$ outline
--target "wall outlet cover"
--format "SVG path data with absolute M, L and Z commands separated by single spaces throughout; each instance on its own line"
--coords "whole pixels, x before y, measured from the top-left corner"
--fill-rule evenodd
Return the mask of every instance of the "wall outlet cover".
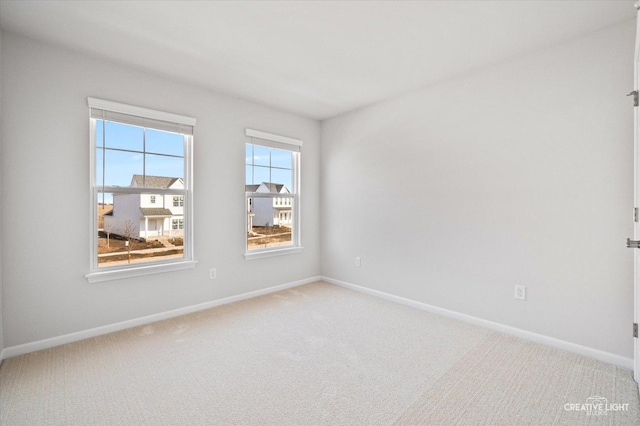
M 522 300 L 526 300 L 526 287 L 521 285 L 515 285 L 515 293 L 514 297 L 517 299 Z

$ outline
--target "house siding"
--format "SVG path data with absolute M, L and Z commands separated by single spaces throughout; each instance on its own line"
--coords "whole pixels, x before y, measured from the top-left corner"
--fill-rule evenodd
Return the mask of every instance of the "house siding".
M 140 232 L 143 227 L 142 214 L 140 210 L 140 194 L 115 194 L 113 198 L 113 215 L 104 217 L 105 226 L 110 223 L 112 227 L 111 232 L 122 235 L 123 228 L 127 220 L 131 220 L 135 228 L 136 234 L 141 237 Z

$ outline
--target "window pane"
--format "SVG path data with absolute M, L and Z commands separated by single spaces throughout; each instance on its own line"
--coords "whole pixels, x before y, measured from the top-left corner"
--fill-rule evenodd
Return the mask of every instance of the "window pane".
M 246 172 L 245 175 L 245 183 L 246 185 L 250 185 L 253 184 L 253 167 L 248 165 L 244 167 Z
M 183 207 L 184 205 L 184 196 L 173 196 L 172 199 L 172 206 L 175 207 Z M 171 209 L 174 214 L 182 214 L 183 210 L 181 209 L 177 209 L 173 208 Z
M 264 182 L 270 182 L 270 168 L 266 167 L 261 167 L 257 166 L 253 168 L 253 175 L 254 173 L 253 182 L 255 184 L 260 184 Z
M 253 157 L 255 165 L 266 166 L 270 166 L 270 148 L 254 145 L 253 150 Z
M 261 197 L 249 196 L 246 201 L 247 205 L 246 221 L 247 227 L 247 243 L 248 251 L 259 251 L 266 248 L 291 246 L 298 243 L 293 241 L 292 234 L 294 216 L 292 211 L 295 205 L 293 198 L 277 194 L 292 194 L 295 189 L 293 185 L 294 175 L 293 176 L 294 164 L 300 158 L 291 151 L 284 149 L 271 148 L 258 145 L 246 144 L 245 173 L 245 184 L 251 184 L 256 185 L 267 184 L 266 188 L 261 186 L 259 192 L 273 194 L 268 197 Z
M 184 158 L 170 157 L 159 155 L 147 154 L 145 157 L 145 173 L 147 177 L 152 176 L 161 176 L 173 178 L 184 178 Z M 165 187 L 166 182 L 162 182 L 154 183 L 154 179 L 146 179 L 146 187 Z
M 182 214 L 172 215 L 170 211 L 164 212 L 158 211 L 157 204 L 152 211 L 141 200 L 141 194 L 126 194 L 98 193 L 98 203 L 97 207 L 98 217 L 97 223 L 98 245 L 98 264 L 99 268 L 121 265 L 150 262 L 162 260 L 183 258 L 184 218 Z M 131 213 L 130 205 L 140 205 L 135 214 Z M 151 198 L 143 195 L 142 199 L 146 200 Z M 150 252 L 146 250 L 152 248 L 157 250 Z M 176 223 L 176 228 L 172 228 L 172 223 Z M 182 222 L 182 226 L 177 225 Z
M 282 202 L 276 205 L 276 197 L 258 198 L 254 197 L 251 199 L 252 211 L 247 213 L 247 246 L 249 251 L 273 247 L 284 247 L 292 245 L 292 222 L 291 207 Z
M 113 194 L 108 193 L 98 192 L 98 202 L 99 206 L 98 212 L 100 212 L 100 205 L 106 205 L 105 209 L 107 207 L 108 207 L 107 211 L 103 212 L 106 213 L 112 209 L 113 199 Z M 98 226 L 99 230 L 102 226 L 101 224 Z
M 142 127 L 144 122 L 144 115 L 134 125 L 119 123 L 116 114 L 112 117 L 116 122 L 91 118 L 95 132 L 92 136 L 95 164 L 90 165 L 95 171 L 96 215 L 91 219 L 95 226 L 92 241 L 97 254 L 92 263 L 92 270 L 112 267 L 124 271 L 134 263 L 163 263 L 170 260 L 181 260 L 185 259 L 184 238 L 191 238 L 184 233 L 191 228 L 191 223 L 185 223 L 184 212 L 188 211 L 190 188 L 184 188 L 184 178 L 192 163 L 191 147 L 193 136 Z M 174 207 L 173 202 L 174 195 L 178 196 Z M 187 255 L 191 243 L 187 241 Z M 173 190 L 168 194 L 165 188 Z
M 104 222 L 104 218 L 105 214 L 110 215 L 112 211 L 113 207 L 113 195 L 104 193 L 98 193 L 98 204 L 97 208 L 98 220 L 97 226 L 99 231 L 103 231 Z
M 271 178 L 273 183 L 284 184 L 290 192 L 293 190 L 292 184 L 292 170 L 275 169 L 271 169 Z
M 97 148 L 96 151 L 96 161 L 95 165 L 96 173 L 96 185 L 98 186 L 102 186 L 103 184 L 103 149 L 101 148 Z
M 96 146 L 98 147 L 102 147 L 103 145 L 103 121 L 101 120 L 96 120 Z
M 184 156 L 184 139 L 183 135 L 161 131 L 153 129 L 147 129 L 145 141 L 146 152 L 162 154 L 176 155 L 181 157 Z
M 253 156 L 253 145 L 251 144 L 246 144 L 245 164 L 250 165 L 252 164 Z
M 288 169 L 292 169 L 292 152 L 290 151 L 275 149 L 271 149 L 271 167 L 275 167 Z
M 106 146 L 109 148 L 114 148 L 139 151 L 143 151 L 143 128 L 134 126 L 111 122 L 106 122 Z
M 104 184 L 110 186 L 130 186 L 134 174 L 143 174 L 143 157 L 142 153 L 134 153 L 119 151 L 115 151 L 107 149 L 105 152 L 106 157 L 105 166 L 105 180 Z

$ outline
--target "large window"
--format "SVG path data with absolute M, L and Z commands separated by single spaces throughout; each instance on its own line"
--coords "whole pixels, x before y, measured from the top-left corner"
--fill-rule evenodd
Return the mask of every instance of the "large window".
M 90 115 L 91 167 L 91 270 L 87 277 L 92 282 L 193 267 L 195 263 L 193 255 L 192 186 L 192 151 L 194 118 L 187 117 L 93 98 L 89 98 Z
M 299 212 L 300 196 L 299 186 L 300 152 L 302 141 L 295 139 L 249 129 L 246 129 L 245 182 L 246 228 L 246 259 L 296 252 L 302 249 L 300 242 L 300 216 Z

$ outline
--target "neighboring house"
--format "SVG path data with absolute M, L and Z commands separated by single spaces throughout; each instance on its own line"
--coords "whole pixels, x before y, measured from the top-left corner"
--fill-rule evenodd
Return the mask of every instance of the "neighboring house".
M 259 226 L 291 226 L 292 222 L 292 198 L 284 197 L 247 197 L 247 220 L 248 232 L 251 232 L 254 225 Z M 291 194 L 285 184 L 269 183 L 264 182 L 258 185 L 245 185 L 245 192 L 254 193 L 264 193 Z
M 253 212 L 252 204 L 252 197 L 247 197 L 247 207 L 246 205 L 247 213 L 247 232 L 252 234 L 253 223 L 253 219 L 255 215 Z M 260 185 L 245 185 L 245 192 L 250 193 L 256 192 Z
M 146 193 L 148 194 L 113 194 L 113 210 L 104 216 L 105 226 L 111 225 L 112 232 L 117 234 L 121 232 L 123 225 L 129 220 L 133 223 L 137 238 L 149 238 L 159 236 L 184 236 L 184 197 L 180 195 Z M 169 177 L 133 175 L 130 187 L 140 187 L 166 189 L 184 189 L 184 183 L 182 179 Z

